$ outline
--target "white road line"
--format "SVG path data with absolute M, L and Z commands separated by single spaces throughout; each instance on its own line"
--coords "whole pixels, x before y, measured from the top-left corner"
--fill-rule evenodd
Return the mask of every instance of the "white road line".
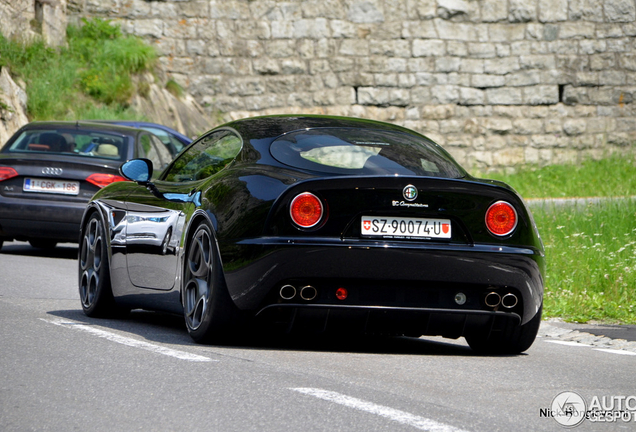
M 556 344 L 569 346 L 584 347 L 591 347 L 591 345 L 576 342 L 572 341 L 551 340 L 545 340 L 545 342 Z
M 593 350 L 614 354 L 636 356 L 636 352 L 627 351 L 618 349 L 609 349 L 597 348 Z
M 406 412 L 359 399 L 335 392 L 325 390 L 316 388 L 291 388 L 289 389 L 307 395 L 313 396 L 324 400 L 369 413 L 384 417 L 396 422 L 414 427 L 421 430 L 436 432 L 465 432 L 464 430 L 456 428 L 450 425 Z
M 142 341 L 122 336 L 114 333 L 99 329 L 77 321 L 57 319 L 47 319 L 39 318 L 43 321 L 56 325 L 82 331 L 111 341 L 131 347 L 138 348 L 183 360 L 197 362 L 208 362 L 219 361 L 202 356 L 168 348 Z
M 551 340 L 545 340 L 545 342 L 556 344 L 569 346 L 584 347 L 592 347 L 592 345 L 575 342 L 571 341 Z M 636 356 L 636 352 L 634 352 L 618 349 L 614 349 L 594 348 L 594 350 L 614 354 L 623 355 L 627 355 Z

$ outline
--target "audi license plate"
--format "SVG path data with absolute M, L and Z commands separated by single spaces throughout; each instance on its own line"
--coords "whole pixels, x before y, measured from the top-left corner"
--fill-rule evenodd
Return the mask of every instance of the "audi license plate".
M 26 178 L 23 187 L 23 191 L 28 192 L 49 193 L 71 195 L 79 195 L 80 185 L 78 181 L 69 181 L 45 179 L 30 178 Z
M 365 236 L 374 236 L 386 238 L 418 238 L 451 239 L 451 221 L 447 219 L 415 218 L 387 217 L 380 217 L 362 216 L 361 221 L 361 233 Z

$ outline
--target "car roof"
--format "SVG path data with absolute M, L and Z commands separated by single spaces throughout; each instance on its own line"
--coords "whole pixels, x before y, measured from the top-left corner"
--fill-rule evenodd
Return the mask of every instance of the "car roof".
M 89 130 L 94 130 L 114 132 L 120 133 L 123 135 L 135 136 L 143 131 L 142 129 L 126 126 L 95 122 L 77 121 L 35 121 L 29 123 L 21 128 L 21 130 L 26 130 L 42 128 L 73 128 Z
M 191 143 L 192 139 L 181 133 L 165 125 L 160 124 L 151 122 L 138 121 L 122 120 L 98 120 L 95 122 L 111 124 L 124 125 L 139 128 L 147 127 L 159 129 L 170 133 L 174 135 L 182 140 L 186 140 L 186 141 Z
M 388 123 L 372 120 L 357 118 L 333 116 L 311 115 L 274 115 L 248 118 L 233 121 L 220 126 L 223 127 L 230 127 L 236 129 L 244 138 L 251 139 L 274 138 L 287 133 L 303 129 L 324 128 L 345 128 L 378 129 L 407 133 L 411 135 L 423 136 L 421 134 L 403 127 Z

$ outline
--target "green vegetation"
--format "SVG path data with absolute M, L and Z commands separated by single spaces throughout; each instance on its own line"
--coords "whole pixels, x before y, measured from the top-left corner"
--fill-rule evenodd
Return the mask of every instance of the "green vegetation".
M 26 82 L 28 99 L 27 113 L 31 120 L 71 120 L 96 118 L 107 119 L 139 119 L 138 115 L 128 108 L 129 99 L 138 91 L 133 79 L 133 75 L 152 70 L 156 60 L 156 54 L 152 48 L 136 37 L 122 35 L 120 27 L 100 19 L 84 20 L 81 27 L 68 26 L 67 35 L 68 47 L 57 49 L 48 48 L 41 41 L 25 45 L 0 36 L 0 66 L 8 66 L 12 73 Z
M 636 200 L 626 199 L 578 207 L 571 207 L 533 212 L 536 222 L 545 244 L 548 264 L 544 312 L 546 317 L 560 317 L 566 320 L 583 322 L 597 320 L 636 324 Z
M 529 168 L 523 169 L 513 174 L 489 174 L 480 176 L 503 181 L 514 187 L 524 198 L 571 197 L 587 197 L 600 196 L 605 197 L 630 196 L 636 194 L 636 157 L 634 151 L 629 151 L 626 156 L 613 155 L 601 160 L 587 160 L 580 164 L 553 165 L 540 168 Z
M 185 93 L 183 88 L 175 81 L 173 79 L 169 79 L 166 83 L 165 87 L 170 93 L 176 97 L 183 97 L 184 93 Z
M 544 308 L 544 317 L 559 317 L 569 321 L 586 322 L 592 320 L 635 324 L 636 320 L 636 201 L 631 198 L 606 200 L 588 205 L 533 207 L 533 214 L 546 248 L 547 269 Z M 495 174 L 487 176 L 510 183 L 524 198 L 569 197 L 630 197 L 636 195 L 636 164 L 633 152 L 627 152 L 627 156 L 612 155 L 602 160 L 589 160 L 577 165 L 571 164 L 550 166 L 542 168 L 524 168 L 513 174 Z

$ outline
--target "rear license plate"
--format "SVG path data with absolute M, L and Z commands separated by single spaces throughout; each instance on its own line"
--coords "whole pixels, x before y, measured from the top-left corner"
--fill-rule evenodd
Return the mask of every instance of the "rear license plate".
M 447 219 L 415 218 L 387 217 L 380 217 L 362 216 L 361 221 L 361 235 L 388 238 L 420 238 L 451 239 L 451 221 Z
M 23 191 L 27 192 L 46 193 L 73 195 L 79 195 L 80 185 L 78 181 L 69 181 L 45 179 L 29 178 L 24 179 Z

